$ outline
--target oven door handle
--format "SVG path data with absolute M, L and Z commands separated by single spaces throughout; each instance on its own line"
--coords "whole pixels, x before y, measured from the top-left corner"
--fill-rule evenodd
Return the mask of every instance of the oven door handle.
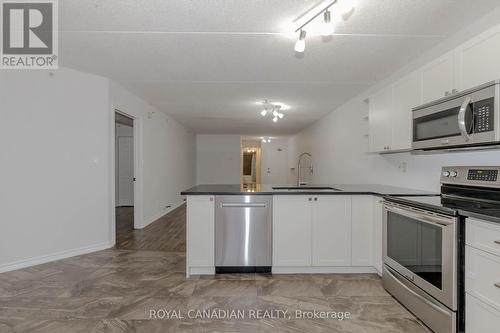
M 448 218 L 443 218 L 436 216 L 431 216 L 412 211 L 398 207 L 392 204 L 386 203 L 385 206 L 387 210 L 410 218 L 413 218 L 422 222 L 443 227 L 444 226 L 448 226 L 454 224 L 454 219 Z
M 469 105 L 472 101 L 472 97 L 466 97 L 466 98 L 462 104 L 460 110 L 458 114 L 458 125 L 462 136 L 465 140 L 467 143 L 470 139 L 469 130 L 467 129 L 466 118 L 466 113 L 470 111 L 471 110 Z
M 433 300 L 417 293 L 411 289 L 406 285 L 405 281 L 395 273 L 390 268 L 385 265 L 386 269 L 386 271 L 394 280 L 398 281 L 401 286 L 402 287 L 408 292 L 426 304 L 430 306 L 437 311 L 449 317 L 450 313 L 437 304 L 436 301 Z

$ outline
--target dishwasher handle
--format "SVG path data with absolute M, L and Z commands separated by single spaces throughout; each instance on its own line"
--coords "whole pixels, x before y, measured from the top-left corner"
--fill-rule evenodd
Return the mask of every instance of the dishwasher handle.
M 264 203 L 221 203 L 221 208 L 265 208 L 268 206 Z

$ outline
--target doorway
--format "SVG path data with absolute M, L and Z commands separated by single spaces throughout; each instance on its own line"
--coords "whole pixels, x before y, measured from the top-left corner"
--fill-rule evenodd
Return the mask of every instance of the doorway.
M 248 188 L 252 188 L 261 183 L 261 150 L 259 142 L 254 142 L 247 140 L 242 141 L 241 152 L 241 183 L 244 187 Z
M 115 110 L 115 226 L 116 246 L 119 247 L 127 242 L 134 228 L 135 202 L 135 162 L 134 118 Z

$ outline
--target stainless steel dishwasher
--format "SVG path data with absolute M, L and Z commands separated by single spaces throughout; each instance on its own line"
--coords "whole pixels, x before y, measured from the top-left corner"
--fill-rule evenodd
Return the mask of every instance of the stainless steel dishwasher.
M 226 196 L 216 196 L 215 251 L 215 257 L 216 273 L 239 273 L 262 272 L 270 272 L 272 264 L 272 196 L 258 195 L 228 195 Z

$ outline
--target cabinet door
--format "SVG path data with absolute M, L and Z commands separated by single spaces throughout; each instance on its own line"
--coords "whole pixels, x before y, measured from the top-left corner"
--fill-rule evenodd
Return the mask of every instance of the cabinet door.
M 496 27 L 485 32 L 460 46 L 455 51 L 457 83 L 457 89 L 462 90 L 468 89 L 481 84 L 500 78 L 500 27 Z
M 500 327 L 500 312 L 496 310 L 472 296 L 466 293 L 466 309 L 465 313 L 466 315 L 465 326 L 466 324 L 465 332 L 470 333 L 477 333 L 490 332 L 497 331 L 498 327 Z
M 351 196 L 344 196 L 338 195 L 326 196 L 314 196 L 312 215 L 312 233 L 313 255 L 313 266 L 351 266 Z
M 377 93 L 369 97 L 369 124 L 370 152 L 380 152 L 387 151 L 391 145 L 392 135 L 392 122 L 391 115 L 393 104 L 393 95 L 392 86 L 388 86 Z
M 311 201 L 312 197 L 299 195 L 275 195 L 273 201 L 273 266 L 311 266 Z
M 433 61 L 425 66 L 421 69 L 422 85 L 422 103 L 430 102 L 445 96 L 447 92 L 451 94 L 454 87 L 454 61 L 453 52 L 449 52 L 443 56 Z
M 352 235 L 352 266 L 373 266 L 373 241 L 374 243 L 373 230 L 374 224 L 373 205 L 374 201 L 372 196 L 365 196 L 357 195 L 352 197 L 352 225 L 351 229 Z
M 393 93 L 392 132 L 392 141 L 391 150 L 407 150 L 411 149 L 412 137 L 412 108 L 419 106 L 422 100 L 422 90 L 421 77 L 419 73 L 415 72 L 397 81 L 393 86 Z
M 188 266 L 193 267 L 214 267 L 214 253 L 215 249 L 214 238 L 215 203 L 214 196 L 188 196 L 187 201 L 187 258 Z
M 380 275 L 382 274 L 383 250 L 382 252 L 383 242 L 383 202 L 382 198 L 378 197 L 374 197 L 373 208 L 374 223 L 373 224 L 373 258 L 374 266 Z

